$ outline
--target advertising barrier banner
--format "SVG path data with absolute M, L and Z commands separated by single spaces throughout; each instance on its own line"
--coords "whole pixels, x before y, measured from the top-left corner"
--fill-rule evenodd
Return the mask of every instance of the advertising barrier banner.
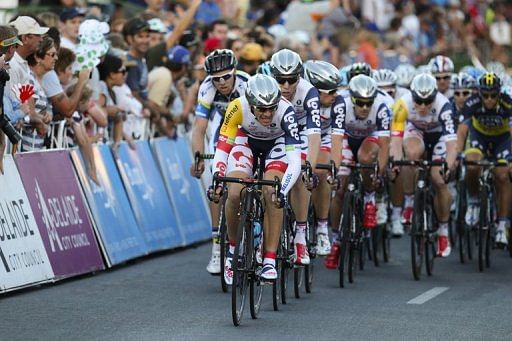
M 4 291 L 50 280 L 55 278 L 39 231 L 19 174 L 11 154 L 4 157 L 4 174 L 0 174 L 0 291 Z
M 54 273 L 57 278 L 61 278 L 85 273 L 105 268 L 102 259 L 82 196 L 77 178 L 68 151 L 56 150 L 46 152 L 24 153 L 16 154 L 16 162 L 31 206 Z
M 211 238 L 211 228 L 208 208 L 207 208 L 200 181 L 190 176 L 189 172 L 189 168 L 193 161 L 189 147 L 185 138 L 179 138 L 175 141 L 165 138 L 160 138 L 153 140 L 152 145 L 158 162 L 162 171 L 165 184 L 175 210 L 180 228 L 182 230 L 186 243 L 189 244 Z
M 164 185 L 161 174 L 151 152 L 148 141 L 137 141 L 135 150 L 131 149 L 126 143 L 121 143 L 118 152 L 119 159 L 117 159 L 118 167 L 130 201 L 139 227 L 143 234 L 149 251 L 156 251 L 184 245 L 183 237 L 178 225 L 175 215 Z
M 95 224 L 96 230 L 104 249 L 106 258 L 109 266 L 121 263 L 127 260 L 141 256 L 147 253 L 144 238 L 138 227 L 125 190 L 110 149 L 108 145 L 102 144 L 93 146 L 93 151 L 97 170 L 97 174 L 100 185 L 92 181 L 88 175 L 84 160 L 79 150 L 71 151 L 72 158 L 89 205 Z

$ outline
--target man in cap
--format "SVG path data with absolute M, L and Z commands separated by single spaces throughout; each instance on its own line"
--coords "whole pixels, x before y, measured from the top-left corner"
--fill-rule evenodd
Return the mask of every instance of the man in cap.
M 64 10 L 60 15 L 59 30 L 61 37 L 61 47 L 64 47 L 74 51 L 78 42 L 79 27 L 85 15 L 84 11 L 76 7 L 72 7 Z
M 37 21 L 33 18 L 28 16 L 19 16 L 9 24 L 18 30 L 18 34 L 19 40 L 23 43 L 16 50 L 10 62 L 10 67 L 9 71 L 10 79 L 6 86 L 6 92 L 13 98 L 17 97 L 12 90 L 12 85 L 17 84 L 28 84 L 29 82 L 30 69 L 26 60 L 28 56 L 32 54 L 36 51 L 42 40 L 42 36 L 48 32 L 49 28 L 47 27 L 41 27 Z

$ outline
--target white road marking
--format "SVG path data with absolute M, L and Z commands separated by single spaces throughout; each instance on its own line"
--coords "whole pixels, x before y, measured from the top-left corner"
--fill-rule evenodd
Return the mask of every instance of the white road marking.
M 414 298 L 408 301 L 407 304 L 422 304 L 432 299 L 441 294 L 449 289 L 448 287 L 433 287 L 435 288 L 429 290 Z

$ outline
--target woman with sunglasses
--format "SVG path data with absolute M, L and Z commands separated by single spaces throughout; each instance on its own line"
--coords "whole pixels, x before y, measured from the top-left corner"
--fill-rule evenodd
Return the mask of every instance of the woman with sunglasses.
M 458 143 L 459 153 L 463 150 L 465 140 L 469 132 L 469 148 L 464 151 L 466 160 L 477 161 L 487 158 L 494 160 L 507 162 L 511 160 L 512 152 L 511 146 L 512 142 L 512 99 L 505 93 L 501 91 L 501 80 L 494 72 L 486 72 L 479 78 L 478 93 L 467 99 L 460 113 L 462 120 L 458 132 Z M 509 213 L 511 194 L 511 185 L 508 174 L 510 167 L 496 167 L 495 172 L 496 187 L 498 202 L 498 225 L 496 233 L 496 243 L 503 247 L 507 245 L 506 229 L 510 229 Z M 478 183 L 479 169 L 475 167 L 468 167 L 466 175 L 466 182 L 469 194 L 468 201 L 468 209 L 466 215 L 466 222 L 470 225 L 475 225 L 479 220 Z
M 379 167 L 378 176 L 382 177 L 386 169 L 389 152 L 390 133 L 389 129 L 390 119 L 390 109 L 388 105 L 389 96 L 379 91 L 375 80 L 368 76 L 361 74 L 351 78 L 348 89 L 348 95 L 345 99 L 345 114 L 342 123 L 343 139 L 342 150 L 334 151 L 341 154 L 343 163 L 358 162 L 364 164 L 371 164 L 378 161 Z M 370 229 L 376 227 L 375 179 L 371 179 L 371 172 L 362 171 L 364 188 L 366 192 L 364 196 L 364 208 L 363 227 Z M 337 232 L 343 207 L 343 195 L 348 184 L 348 177 L 350 173 L 350 169 L 346 167 L 340 167 L 339 174 L 341 178 L 341 185 L 332 201 L 331 208 L 331 216 L 332 226 Z M 324 264 L 329 269 L 337 269 L 340 249 L 335 241 L 329 255 L 325 260 Z
M 303 66 L 300 54 L 288 49 L 282 49 L 272 55 L 271 60 L 271 71 L 280 88 L 283 97 L 293 104 L 299 126 L 299 131 L 301 143 L 301 157 L 303 161 L 307 160 L 315 170 L 320 146 L 320 107 L 318 90 L 306 80 L 302 78 Z M 307 180 L 306 186 L 301 182 L 296 183 L 290 196 L 290 202 L 296 218 L 294 245 L 295 251 L 295 265 L 310 265 L 310 259 L 306 243 L 306 226 L 310 195 L 309 189 L 315 188 L 319 178 L 314 173 L 312 181 Z
M 304 62 L 304 78 L 312 84 L 319 91 L 319 95 L 321 124 L 321 145 L 319 154 L 317 159 L 318 163 L 326 164 L 333 160 L 338 166 L 341 159 L 341 149 L 343 137 L 342 123 L 345 113 L 345 103 L 343 97 L 337 94 L 338 87 L 341 81 L 341 77 L 337 68 L 332 64 L 322 61 L 314 61 Z M 327 170 L 313 170 L 319 176 L 319 182 L 317 187 L 313 189 L 312 196 L 317 218 L 317 239 L 316 254 L 323 256 L 328 255 L 331 251 L 331 246 L 328 233 L 328 219 L 330 204 L 330 186 L 327 180 L 328 174 Z M 331 149 L 338 152 L 331 153 Z
M 208 76 L 206 78 L 200 86 L 197 97 L 197 105 L 195 111 L 195 120 L 193 124 L 192 143 L 192 148 L 194 152 L 204 153 L 204 140 L 206 135 L 208 142 L 208 153 L 214 153 L 219 135 L 219 130 L 223 120 L 229 103 L 238 98 L 245 92 L 246 85 L 249 75 L 241 71 L 236 71 L 237 60 L 233 51 L 226 49 L 217 49 L 210 53 L 206 58 L 204 64 L 204 68 Z M 209 205 L 212 219 L 212 235 L 213 241 L 211 257 L 206 269 L 211 275 L 217 275 L 221 273 L 220 264 L 220 241 L 218 237 L 220 210 L 220 205 L 213 202 Z M 206 168 L 202 159 L 196 168 L 193 164 L 190 169 L 191 175 L 199 179 Z
M 421 73 L 413 78 L 410 89 L 410 93 L 405 95 L 397 101 L 393 109 L 391 155 L 396 160 L 401 160 L 404 153 L 407 160 L 420 160 L 424 158 L 424 154 L 431 155 L 432 160 L 438 160 L 445 159 L 450 172 L 454 170 L 456 157 L 456 130 L 452 107 L 448 99 L 438 91 L 436 79 L 432 75 L 425 73 Z M 436 192 L 434 200 L 436 204 L 434 208 L 439 222 L 438 237 L 438 256 L 445 257 L 449 256 L 451 249 L 448 236 L 448 223 L 452 198 L 445 180 L 449 174 L 443 178 L 440 173 L 439 167 L 432 167 L 431 171 L 432 181 Z M 404 167 L 401 171 L 404 187 L 405 199 L 402 220 L 402 224 L 411 224 L 414 200 L 415 172 L 411 167 Z
M 293 107 L 289 102 L 281 97 L 281 92 L 277 83 L 272 77 L 258 74 L 249 79 L 245 95 L 233 101 L 229 105 L 222 125 L 214 159 L 214 172 L 218 172 L 220 176 L 247 178 L 253 175 L 254 156 L 256 152 L 261 153 L 265 159 L 264 179 L 272 180 L 276 177 L 282 179 L 280 194 L 267 187 L 263 188 L 265 199 L 263 268 L 260 276 L 267 281 L 277 279 L 276 262 L 276 255 L 283 218 L 283 209 L 286 196 L 298 178 L 301 172 L 298 125 Z M 239 212 L 243 185 L 230 183 L 225 209 L 229 243 L 229 249 L 225 263 L 224 276 L 227 284 L 232 284 L 233 277 L 232 264 L 236 243 L 236 234 L 239 223 Z M 215 201 L 220 200 L 222 188 L 210 188 L 210 198 Z

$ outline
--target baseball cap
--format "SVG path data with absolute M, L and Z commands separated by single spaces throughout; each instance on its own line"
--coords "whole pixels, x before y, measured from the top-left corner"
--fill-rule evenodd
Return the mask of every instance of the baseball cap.
M 140 32 L 147 31 L 151 30 L 149 24 L 145 21 L 141 19 L 137 18 L 134 18 L 125 23 L 125 24 L 123 28 L 123 35 L 125 36 L 130 35 L 134 35 Z
M 189 64 L 191 63 L 190 56 L 190 52 L 184 47 L 180 45 L 177 45 L 168 50 L 167 55 L 168 61 L 172 63 L 179 64 Z
M 160 18 L 154 18 L 147 21 L 147 22 L 149 26 L 149 30 L 152 32 L 165 33 L 167 33 L 167 29 L 165 25 Z
M 20 16 L 9 24 L 14 27 L 18 30 L 18 35 L 34 34 L 35 35 L 42 35 L 47 33 L 49 29 L 48 27 L 42 27 L 38 24 L 36 20 L 31 17 L 25 16 Z
M 6 47 L 11 46 L 16 44 L 22 46 L 23 46 L 22 42 L 19 40 L 18 36 L 14 36 L 14 37 L 7 38 L 3 40 L 0 41 L 0 47 Z
M 187 31 L 184 31 L 180 39 L 179 44 L 180 45 L 188 48 L 189 47 L 196 45 L 200 43 L 200 40 L 193 31 L 189 30 L 185 30 Z
M 85 11 L 81 9 L 76 7 L 71 7 L 73 8 L 69 8 L 62 11 L 59 17 L 61 22 L 65 22 L 65 21 L 73 19 L 73 18 L 81 16 L 81 17 L 85 17 Z
M 265 55 L 263 49 L 261 45 L 256 43 L 246 43 L 242 49 L 241 54 L 241 58 L 248 61 L 260 61 L 265 59 Z

